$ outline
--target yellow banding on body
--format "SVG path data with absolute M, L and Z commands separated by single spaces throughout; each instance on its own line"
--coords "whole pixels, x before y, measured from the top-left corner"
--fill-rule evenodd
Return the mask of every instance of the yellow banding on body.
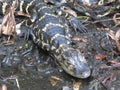
M 61 35 L 58 33 L 56 34 L 51 38 L 50 43 L 52 43 L 54 39 L 56 39 L 58 37 L 63 37 L 67 39 L 69 39 L 67 36 Z
M 5 2 L 4 4 L 3 2 L 2 9 L 3 14 L 5 14 L 6 10 L 6 6 L 9 5 Z
M 66 44 L 62 43 L 64 44 L 60 44 L 58 48 L 57 50 L 56 48 L 56 52 L 59 53 L 59 50 Z
M 37 0 L 32 0 L 31 2 L 27 4 L 26 10 L 26 14 L 27 12 L 29 15 L 29 11 L 28 10 L 30 6 L 31 6 L 34 1 L 35 1 Z
M 40 8 L 39 7 L 38 11 L 39 13 L 42 9 L 47 8 L 49 7 L 46 6 L 44 6 Z
M 49 44 L 42 42 L 41 41 L 43 50 L 45 46 L 48 45 L 49 45 Z
M 60 24 L 49 23 L 47 24 L 46 24 L 44 28 L 43 27 L 42 31 L 46 32 L 47 28 L 50 26 L 57 26 L 63 28 L 64 28 L 64 26 Z
M 56 51 L 58 54 L 59 52 L 62 47 L 67 45 L 71 43 L 69 41 L 66 43 L 60 44 L 58 48 L 57 47 Z M 64 51 L 67 51 L 69 49 L 64 49 Z
M 46 32 L 47 28 L 50 26 L 57 26 L 63 28 L 65 27 L 60 24 L 48 23 L 48 25 L 47 23 L 43 29 L 38 31 L 37 34 L 38 35 L 39 35 L 41 31 Z M 35 26 L 34 29 L 37 27 L 39 26 Z
M 57 18 L 59 16 L 57 16 L 53 14 L 45 13 L 43 16 L 38 19 L 38 21 L 40 21 L 46 17 L 47 16 L 52 16 Z
M 20 11 L 23 11 L 23 7 L 24 1 L 22 0 L 20 4 Z
M 36 29 L 38 28 L 38 23 L 37 25 L 32 28 Z
M 55 46 L 51 46 L 51 50 L 53 50 L 57 48 Z
M 41 48 L 45 49 L 44 48 L 45 46 L 49 46 L 50 45 L 42 41 L 39 40 L 41 39 L 36 39 L 38 40 L 34 42 L 40 44 L 41 42 L 42 46 Z

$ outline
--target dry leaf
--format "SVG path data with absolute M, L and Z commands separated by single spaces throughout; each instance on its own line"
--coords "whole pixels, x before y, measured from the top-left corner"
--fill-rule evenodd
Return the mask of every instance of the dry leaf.
M 100 54 L 98 54 L 93 57 L 97 60 L 102 60 L 106 58 L 106 55 Z
M 5 15 L 3 19 L 3 21 L 1 25 L 1 33 L 7 35 L 14 35 L 16 32 L 16 24 L 14 14 L 16 7 L 17 9 L 18 2 L 19 1 L 15 0 L 12 5 L 8 10 L 8 11 Z
M 10 41 L 11 45 L 12 44 L 14 44 L 16 36 L 16 24 L 14 14 L 16 9 L 18 5 L 18 0 L 14 0 L 16 1 L 13 1 L 13 3 L 11 7 L 7 10 L 2 22 L 1 26 L 0 33 L 1 34 L 12 36 L 13 36 L 13 41 Z M 8 41 L 5 43 L 9 45 L 9 39 L 11 38 L 8 38 Z M 13 43 L 11 43 L 11 42 L 12 42 Z
M 31 16 L 30 15 L 25 13 L 21 11 L 17 11 L 16 10 L 15 15 L 18 15 L 28 17 L 30 18 Z
M 50 82 L 52 86 L 55 86 L 57 83 L 57 81 L 50 79 Z
M 74 81 L 73 84 L 73 90 L 80 90 L 81 82 L 78 82 Z
M 114 13 L 113 20 L 115 24 L 115 26 L 116 26 L 120 25 L 120 22 L 117 18 L 117 16 L 120 16 L 120 13 L 116 13 L 115 15 Z
M 118 30 L 115 35 L 116 46 L 117 46 L 119 52 L 120 50 L 120 30 Z
M 51 76 L 52 79 L 62 81 L 62 79 L 58 77 L 54 76 Z
M 87 39 L 85 39 L 81 37 L 73 35 L 72 38 L 72 40 L 76 41 L 80 41 L 87 42 Z
M 55 86 L 56 85 L 58 81 L 62 81 L 62 79 L 58 77 L 54 76 L 51 76 L 51 77 L 50 81 L 52 86 Z
M 112 64 L 116 64 L 120 62 L 117 60 L 109 60 L 108 63 Z

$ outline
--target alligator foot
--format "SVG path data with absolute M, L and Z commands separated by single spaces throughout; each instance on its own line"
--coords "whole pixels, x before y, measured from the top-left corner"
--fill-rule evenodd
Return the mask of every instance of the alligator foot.
M 80 20 L 73 16 L 70 16 L 70 23 L 74 30 L 77 35 L 77 33 L 78 31 L 84 33 L 82 32 L 87 32 L 87 28 L 84 26 Z
M 33 32 L 33 29 L 29 27 L 25 26 L 21 26 L 22 23 L 18 24 L 17 24 L 16 28 L 18 29 L 16 29 L 17 35 L 22 36 L 23 36 L 25 40 L 29 40 L 27 39 L 32 38 L 32 40 L 35 40 L 35 36 Z

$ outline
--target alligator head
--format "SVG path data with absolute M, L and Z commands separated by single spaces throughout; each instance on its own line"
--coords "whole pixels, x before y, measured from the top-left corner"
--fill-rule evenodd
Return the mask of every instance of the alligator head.
M 62 59 L 60 62 L 60 64 L 64 71 L 71 75 L 75 77 L 84 79 L 85 78 L 89 77 L 91 73 L 90 67 L 89 67 L 85 58 L 80 52 L 79 50 L 71 48 L 64 50 L 63 51 L 61 55 Z

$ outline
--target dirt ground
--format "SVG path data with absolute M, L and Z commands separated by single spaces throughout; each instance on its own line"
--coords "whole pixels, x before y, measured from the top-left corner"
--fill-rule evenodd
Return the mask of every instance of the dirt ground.
M 79 48 L 87 60 L 92 72 L 90 77 L 86 79 L 81 79 L 75 78 L 71 76 L 64 72 L 54 59 L 49 56 L 49 54 L 41 49 L 34 45 L 32 41 L 30 40 L 27 41 L 20 37 L 16 37 L 16 39 L 15 44 L 9 45 L 5 45 L 6 40 L 7 42 L 8 36 L 1 35 L 0 40 L 0 82 L 1 88 L 4 84 L 8 89 L 9 90 L 120 90 L 120 58 L 119 53 L 113 40 L 108 36 L 109 30 L 104 29 L 106 28 L 106 27 L 115 31 L 116 33 L 119 29 L 119 25 L 116 27 L 112 27 L 115 25 L 113 21 L 114 20 L 107 21 L 108 18 L 111 18 L 109 17 L 104 18 L 100 18 L 103 20 L 107 20 L 103 22 L 102 21 L 102 26 L 101 23 L 84 23 L 87 28 L 87 32 L 85 33 L 80 33 L 76 36 L 80 37 L 86 41 L 77 41 L 77 46 L 74 46 Z M 93 10 L 97 10 L 97 8 L 93 8 Z
M 107 49 L 106 50 L 102 48 L 100 43 L 103 41 L 106 36 L 106 31 L 93 31 L 91 30 L 95 30 L 94 26 L 90 26 L 89 30 L 91 31 L 80 35 L 88 41 L 87 44 L 82 42 L 78 43 L 78 46 L 81 48 L 82 45 L 82 51 L 86 58 L 91 68 L 92 72 L 91 76 L 88 78 L 84 80 L 79 79 L 71 77 L 62 70 L 59 65 L 56 65 L 56 63 L 54 59 L 50 57 L 47 53 L 41 50 L 38 51 L 38 48 L 31 42 L 33 41 L 26 41 L 22 38 L 17 38 L 16 43 L 13 45 L 7 45 L 1 44 L 5 41 L 5 37 L 1 37 L 0 39 L 1 43 L 0 48 L 0 53 L 1 69 L 0 78 L 1 84 L 5 83 L 9 89 L 7 90 L 19 90 L 17 84 L 16 80 L 18 80 L 20 88 L 20 90 L 119 90 L 120 86 L 120 81 L 119 74 L 120 76 L 119 69 L 117 68 L 105 68 L 101 69 L 100 67 L 105 66 L 107 65 L 109 60 L 119 60 L 119 56 L 113 54 L 113 51 L 111 51 L 109 46 L 105 47 Z M 106 58 L 103 58 L 103 60 L 96 60 L 95 56 L 99 58 L 99 54 L 101 55 L 105 55 Z M 35 48 L 33 50 L 29 52 L 29 51 L 31 47 Z M 76 86 L 76 89 L 72 89 L 75 88 Z

